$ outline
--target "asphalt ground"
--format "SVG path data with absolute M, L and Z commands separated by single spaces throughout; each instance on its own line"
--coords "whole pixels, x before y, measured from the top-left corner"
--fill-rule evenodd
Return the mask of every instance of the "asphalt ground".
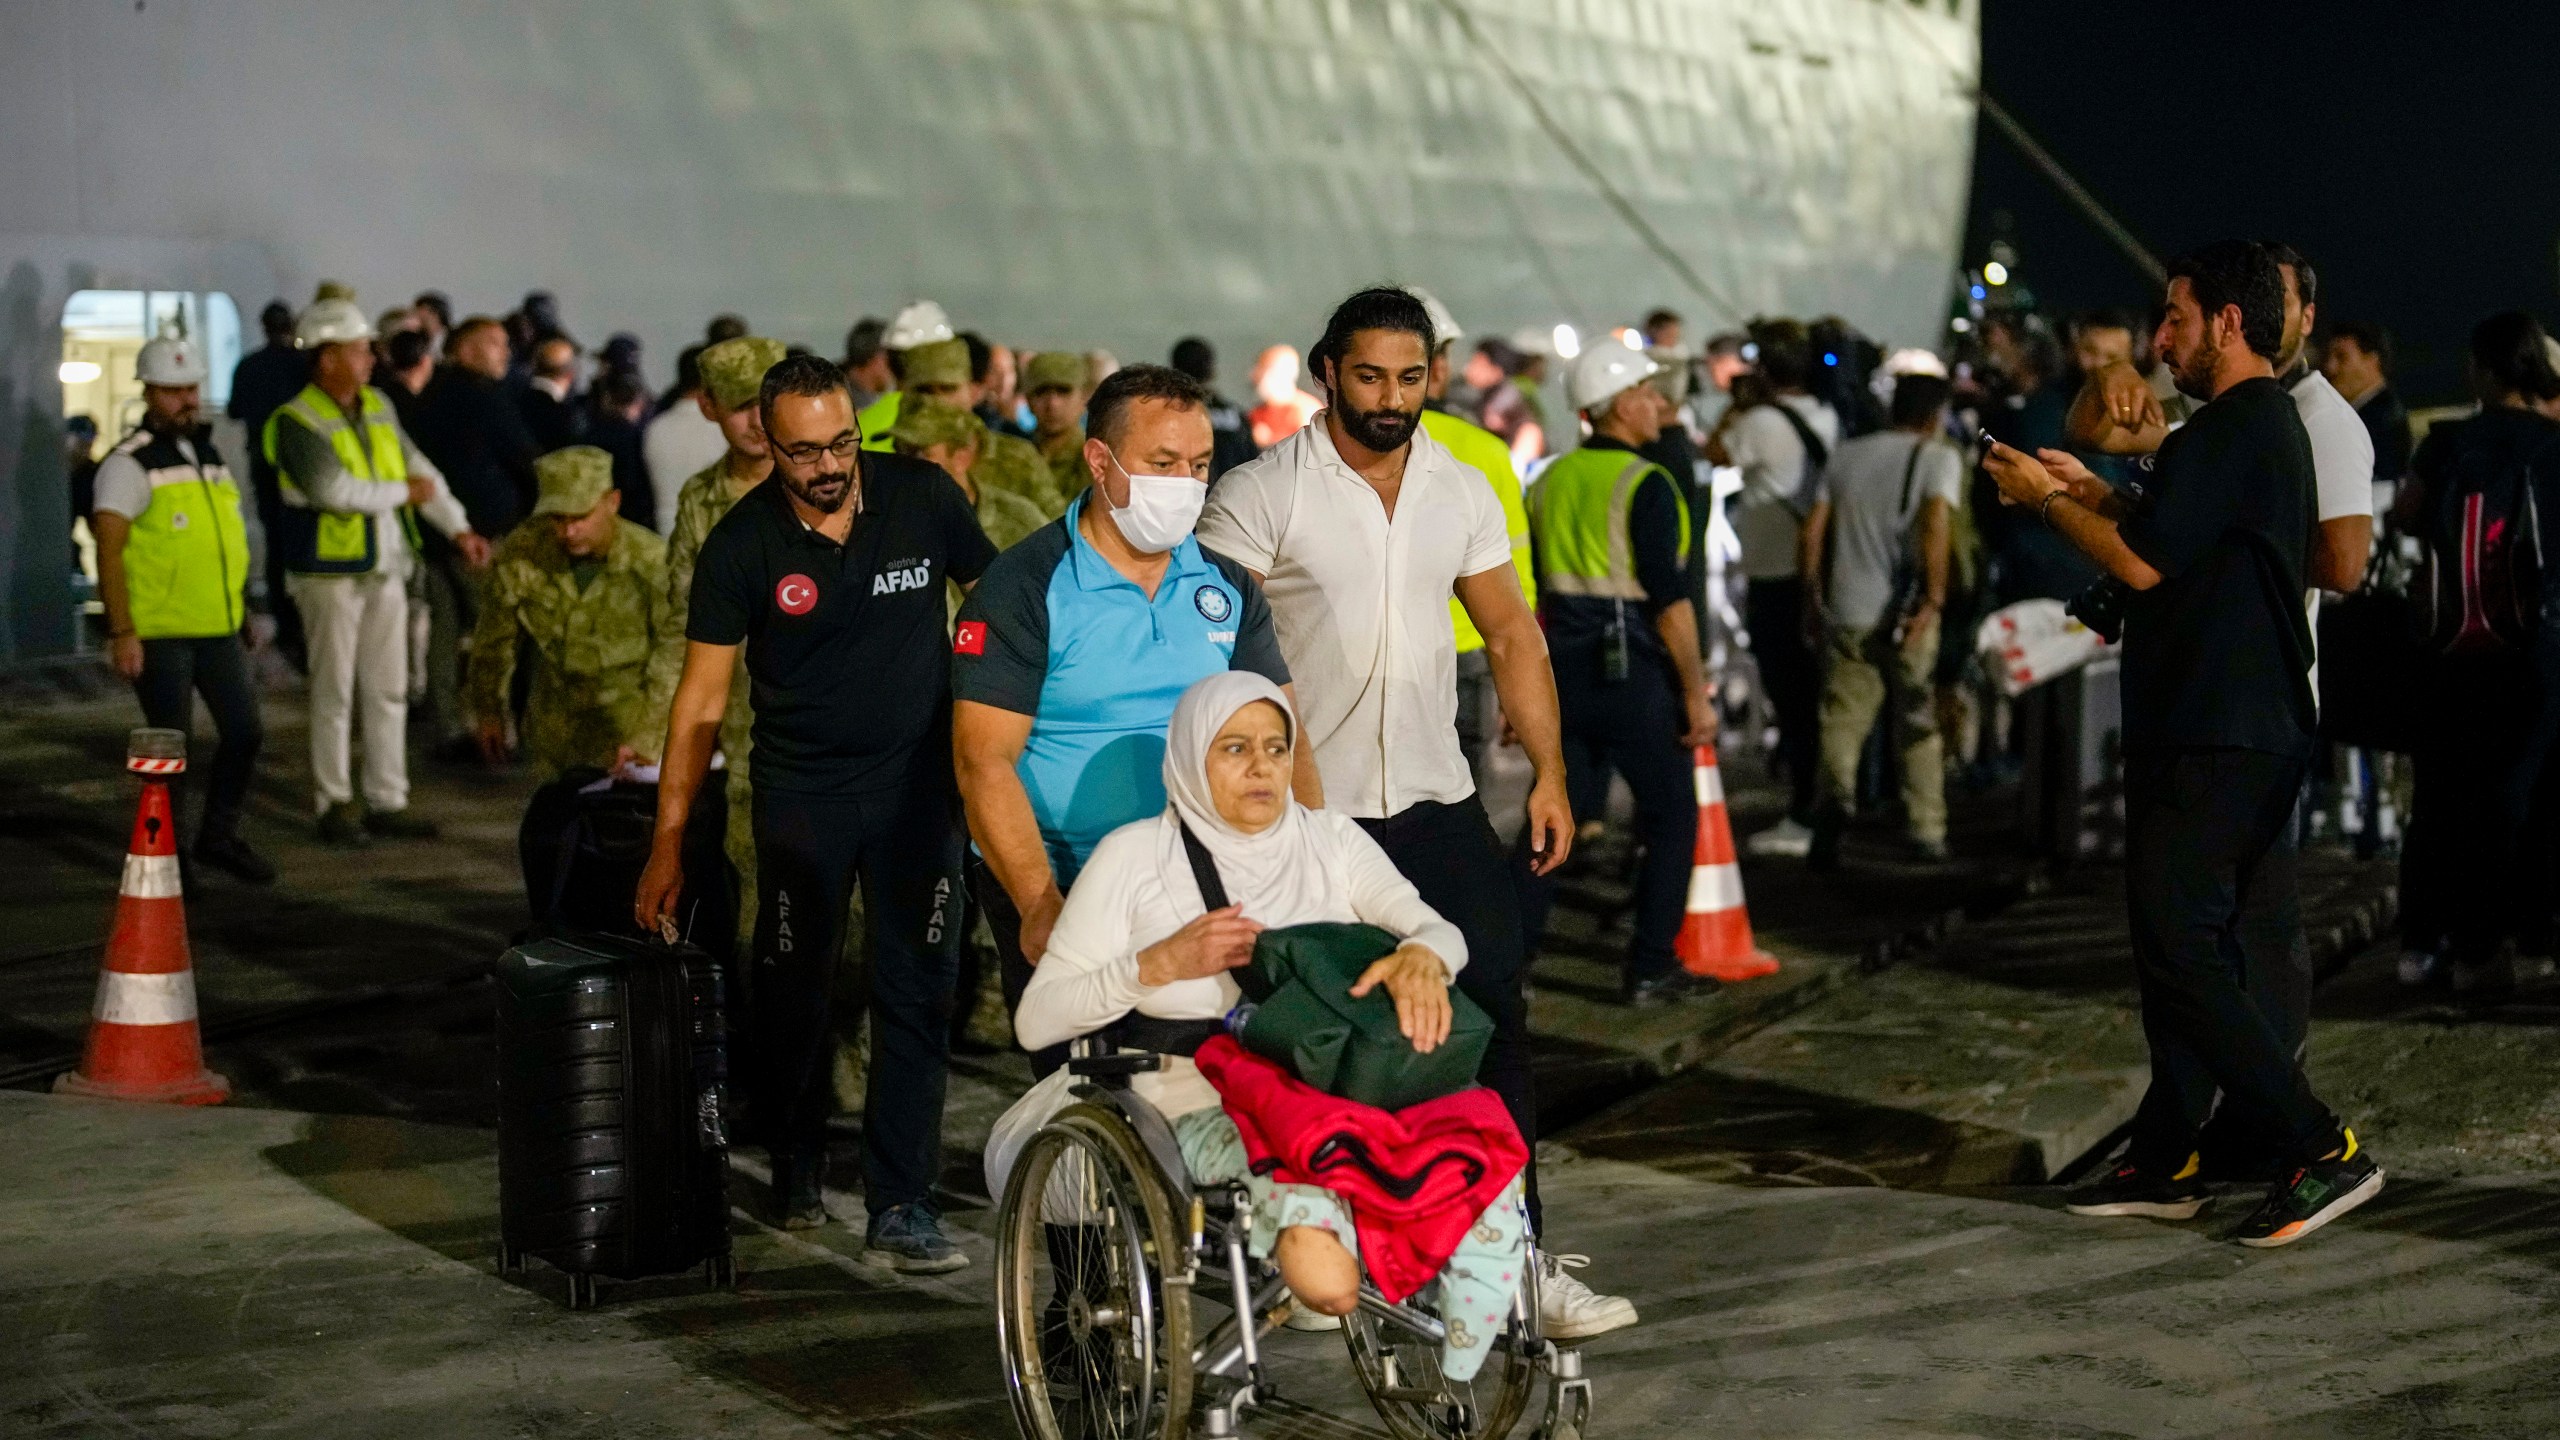
M 2536 973 L 2512 1002 L 2481 1011 L 2398 990 L 2387 946 L 2355 947 L 2388 877 L 2331 857 L 2316 867 L 2314 916 L 2348 963 L 2320 995 L 2311 1072 L 2394 1174 L 2381 1200 L 2290 1251 L 2244 1252 L 2219 1238 L 2254 1197 L 2239 1188 L 2192 1225 L 2074 1220 L 2036 1173 L 2070 1164 L 2068 1127 L 2121 1100 L 2130 990 L 2105 867 L 2041 876 L 2003 845 L 1998 797 L 1959 812 L 1960 866 L 1910 866 L 1879 831 L 1854 838 L 1844 876 L 1747 863 L 1755 921 L 1788 970 L 1676 1011 L 1629 1015 L 1604 999 L 1624 913 L 1605 844 L 1576 879 L 1534 993 L 1553 1133 L 1542 1155 L 1555 1246 L 1591 1255 L 1590 1280 L 1637 1299 L 1647 1323 L 1589 1346 L 1601 1435 L 2519 1435 L 2551 1428 L 2553 1260 L 2560 1259 L 2560 988 Z M 309 844 L 291 706 L 276 704 L 251 833 L 288 871 L 273 891 L 206 881 L 188 899 L 212 1060 L 239 1088 L 233 1106 L 182 1112 L 42 1096 L 42 1072 L 77 1042 L 130 813 L 131 784 L 115 770 L 130 708 L 114 696 L 0 717 L 0 1065 L 34 1072 L 0 1102 L 13 1182 L 0 1191 L 0 1333 L 22 1360 L 0 1371 L 0 1435 L 1001 1436 L 977 1137 L 1023 1083 L 1018 1062 L 996 1054 L 956 1062 L 945 1191 L 972 1268 L 929 1282 L 871 1272 L 851 1225 L 787 1236 L 763 1227 L 758 1157 L 743 1155 L 732 1188 L 742 1287 L 708 1293 L 690 1276 L 609 1287 L 603 1311 L 565 1311 L 558 1275 L 496 1276 L 489 999 L 476 973 L 523 918 L 512 841 L 524 779 L 418 766 L 419 808 L 447 824 L 446 841 L 342 855 Z M 1276 1337 L 1285 1397 L 1252 1434 L 1378 1435 L 1327 1336 Z M 1743 829 L 1766 818 L 1768 797 L 1750 765 L 1727 761 Z M 858 1226 L 858 1194 L 830 1198 Z

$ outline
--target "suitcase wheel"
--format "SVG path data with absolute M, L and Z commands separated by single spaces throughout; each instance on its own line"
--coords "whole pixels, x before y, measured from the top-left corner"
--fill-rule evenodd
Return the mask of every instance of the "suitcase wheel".
M 502 1240 L 500 1244 L 497 1263 L 498 1272 L 502 1275 L 521 1275 L 526 1267 L 526 1258 L 523 1251 Z
M 708 1258 L 704 1263 L 704 1275 L 706 1283 L 714 1289 L 736 1289 L 738 1273 L 734 1257 L 729 1255 L 719 1255 Z
M 568 1306 L 573 1311 L 594 1309 L 598 1305 L 596 1276 L 588 1273 L 570 1272 L 568 1276 Z

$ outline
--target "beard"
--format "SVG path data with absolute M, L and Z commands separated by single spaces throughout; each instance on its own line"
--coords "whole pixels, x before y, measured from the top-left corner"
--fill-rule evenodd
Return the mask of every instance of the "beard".
M 1352 408 L 1346 400 L 1339 403 L 1341 424 L 1346 433 L 1368 450 L 1379 453 L 1391 452 L 1408 443 L 1419 422 L 1419 409 L 1412 411 L 1389 409 L 1364 411 Z
M 2214 393 L 2213 382 L 2221 352 L 2209 336 L 2199 341 L 2186 355 L 2169 357 L 2173 383 L 2182 394 L 2200 401 L 2211 401 Z
M 831 514 L 842 508 L 851 494 L 853 475 L 850 471 L 832 475 L 818 475 L 804 479 L 782 472 L 777 467 L 777 474 L 790 494 L 804 504 L 824 514 Z

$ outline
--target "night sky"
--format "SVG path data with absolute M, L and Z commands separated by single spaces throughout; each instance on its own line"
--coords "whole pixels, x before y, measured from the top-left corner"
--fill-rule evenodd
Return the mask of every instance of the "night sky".
M 2398 384 L 2414 404 L 2462 399 L 2462 353 L 2472 324 L 2508 307 L 2560 320 L 2560 86 L 2560 5 L 2543 0 L 2428 4 L 2343 0 L 2277 5 L 2245 0 L 2137 0 L 2119 5 L 1983 0 L 1985 87 L 2160 258 L 2225 234 L 2291 241 L 2318 267 L 2322 320 L 2373 319 L 2392 329 L 2400 348 Z M 2047 311 L 2151 301 L 2151 284 L 1988 124 L 1981 126 L 1965 261 L 1977 265 L 2004 212 L 2022 275 Z

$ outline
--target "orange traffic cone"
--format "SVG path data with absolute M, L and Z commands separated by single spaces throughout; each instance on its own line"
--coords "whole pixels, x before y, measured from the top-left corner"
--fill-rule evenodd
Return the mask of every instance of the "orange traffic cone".
M 88 1038 L 79 1070 L 57 1077 L 57 1093 L 117 1099 L 188 1104 L 216 1104 L 229 1097 L 229 1082 L 204 1068 L 178 864 L 174 817 L 166 777 L 184 771 L 183 735 L 164 731 L 136 731 L 128 769 L 145 777 L 112 929 L 106 945 Z
M 1694 749 L 1693 770 L 1700 813 L 1685 920 L 1675 948 L 1684 968 L 1692 974 L 1728 983 L 1776 973 L 1780 962 L 1756 949 L 1745 905 L 1743 888 L 1714 746 L 1701 744 Z

